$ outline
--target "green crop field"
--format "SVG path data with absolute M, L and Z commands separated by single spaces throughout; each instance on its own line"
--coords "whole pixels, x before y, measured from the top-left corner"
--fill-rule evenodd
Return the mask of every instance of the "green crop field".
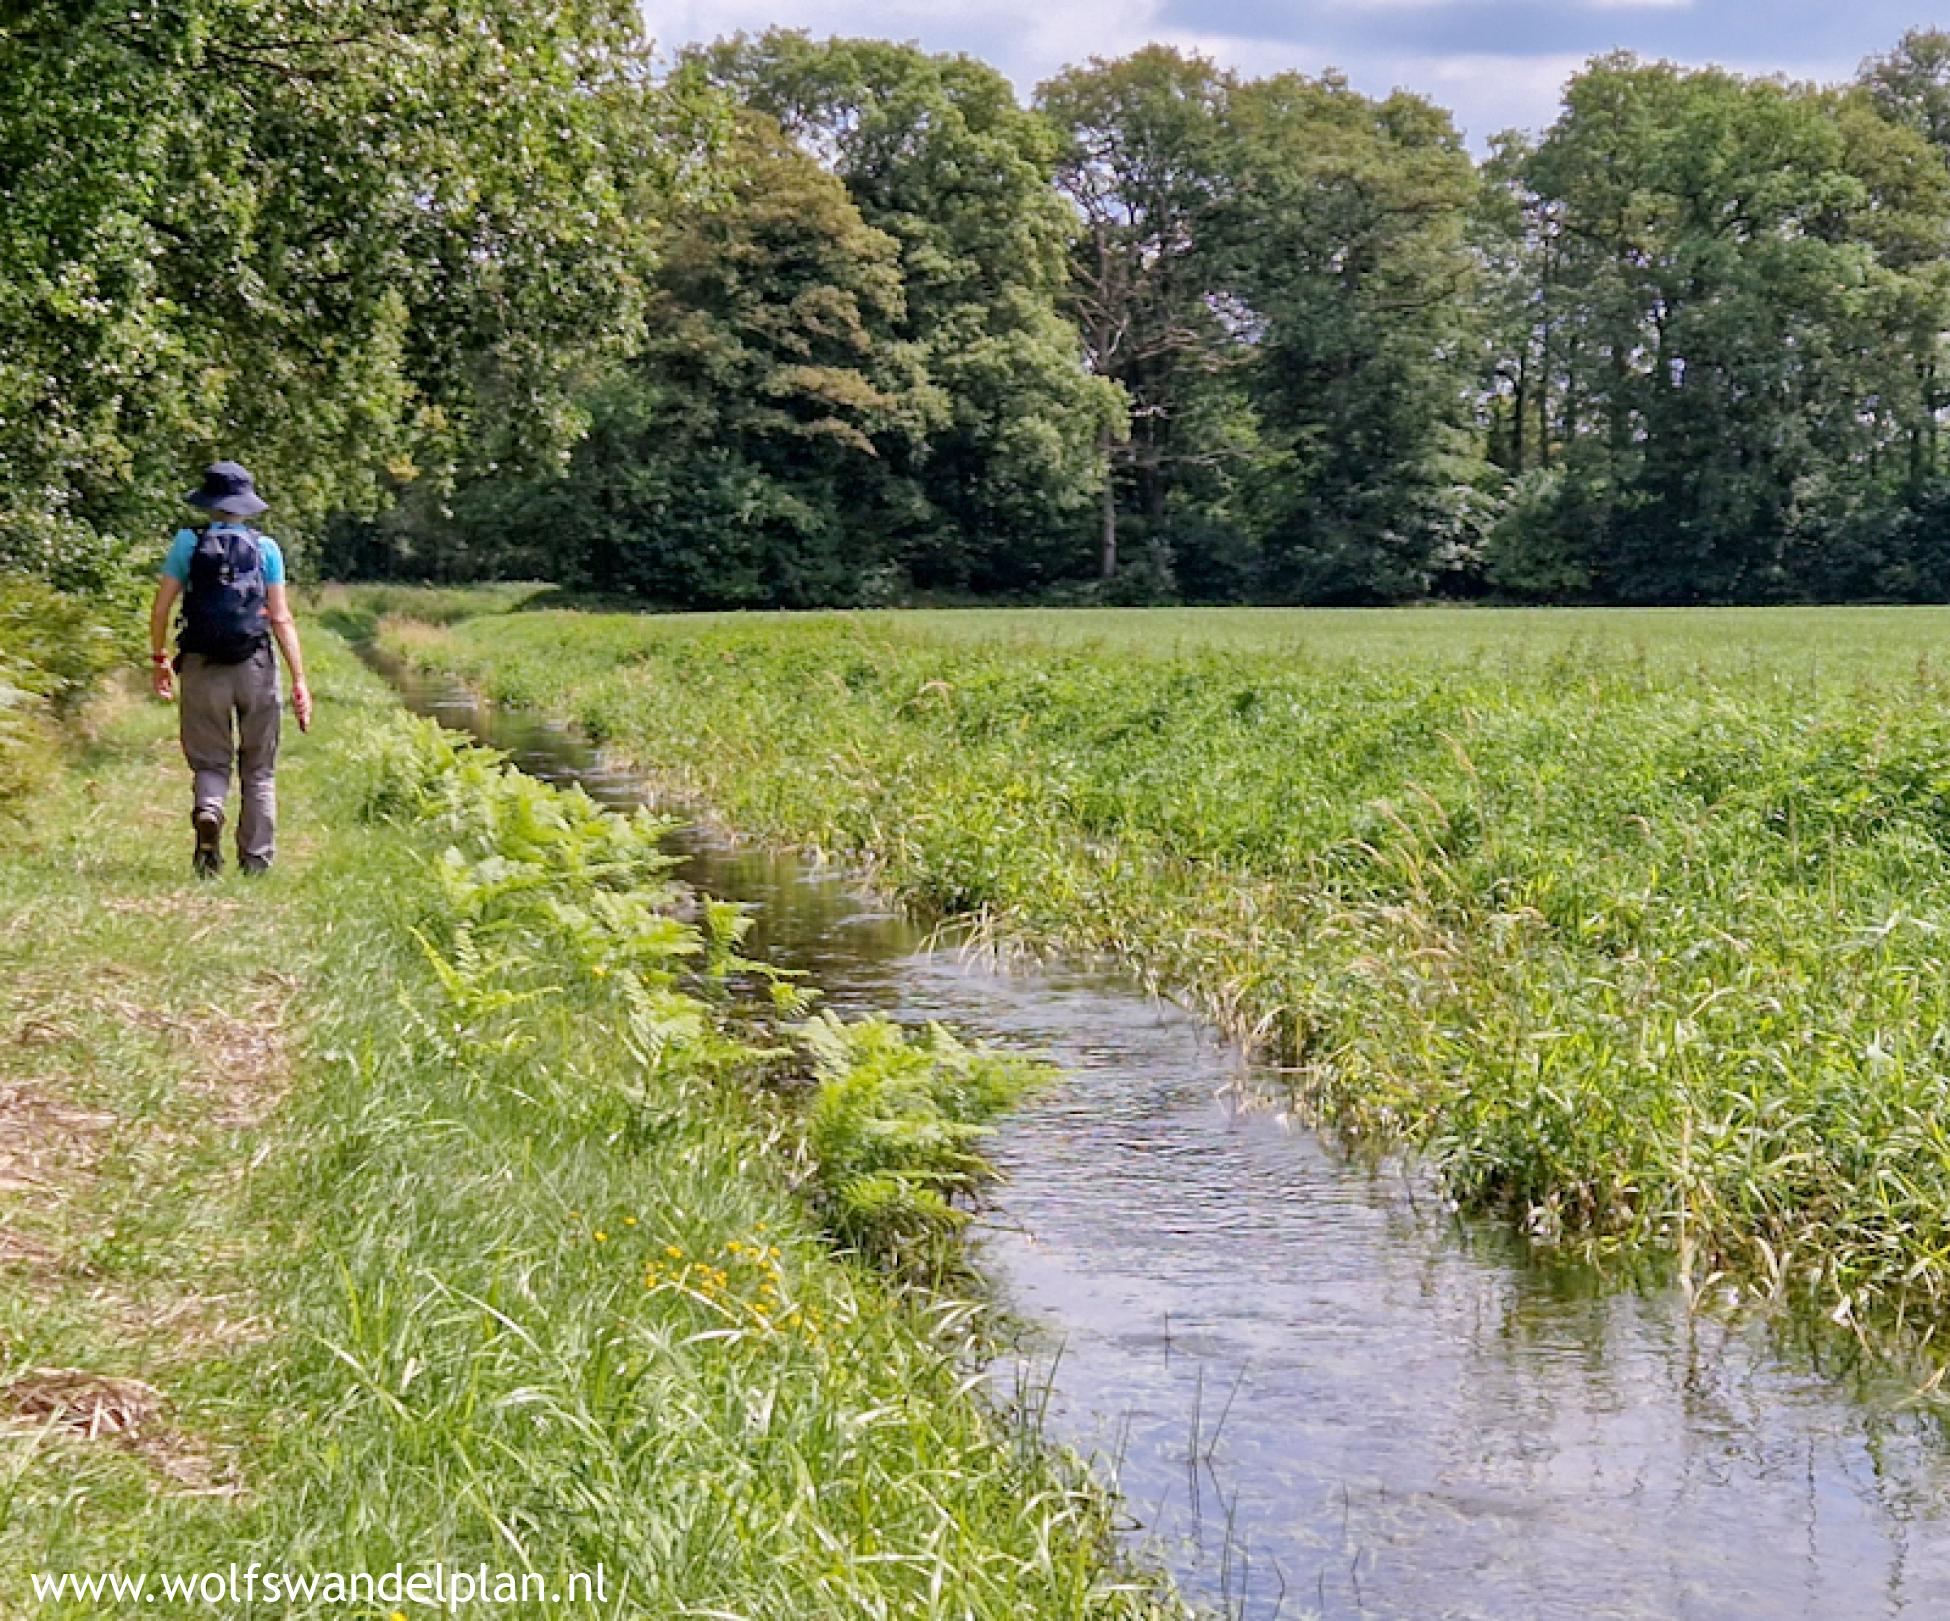
M 1928 609 L 1630 614 L 1131 612 L 712 617 L 491 613 L 441 628 L 393 618 L 384 632 L 392 649 L 509 700 L 557 711 L 752 832 L 866 857 L 908 902 L 1037 946 L 1115 955 L 1197 1003 L 1282 1065 L 1307 1105 L 1350 1136 L 1417 1145 L 1463 1203 L 1506 1211 L 1539 1238 L 1605 1256 L 1666 1256 L 1694 1286 L 1714 1277 L 1810 1299 L 1842 1321 L 1934 1323 L 1950 1295 L 1950 994 L 1943 927 L 1950 916 L 1950 686 L 1935 655 L 1950 616 Z

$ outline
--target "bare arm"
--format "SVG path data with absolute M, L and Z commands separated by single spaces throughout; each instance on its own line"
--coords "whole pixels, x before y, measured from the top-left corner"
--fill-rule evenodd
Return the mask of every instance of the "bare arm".
M 301 729 L 308 732 L 312 714 L 311 698 L 306 680 L 298 631 L 289 605 L 287 589 L 282 583 L 266 587 L 266 615 L 290 673 L 292 686 L 292 704 Z
M 171 615 L 182 590 L 181 583 L 168 575 L 159 578 L 151 610 L 149 639 L 151 651 L 152 683 L 157 695 L 167 701 L 174 695 L 170 669 L 165 657 Z

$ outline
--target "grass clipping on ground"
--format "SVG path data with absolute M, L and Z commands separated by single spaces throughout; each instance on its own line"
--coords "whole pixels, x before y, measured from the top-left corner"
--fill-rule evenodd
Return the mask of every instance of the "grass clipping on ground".
M 180 769 L 163 711 L 126 706 L 0 837 L 0 1038 L 8 1043 L 0 1228 L 0 1610 L 25 1606 L 28 1573 L 131 1566 L 182 1574 L 248 1563 L 309 1572 L 477 1567 L 566 1577 L 601 1567 L 617 1614 L 1127 1616 L 1171 1614 L 1169 1600 L 1116 1566 L 1108 1502 L 1077 1469 L 969 1391 L 968 1312 L 942 1309 L 953 1230 L 984 1175 L 978 1127 L 1033 1077 L 948 1038 L 815 1018 L 802 987 L 739 954 L 737 914 L 717 906 L 682 915 L 650 822 L 607 816 L 401 715 L 372 679 L 330 645 L 317 649 L 320 725 L 286 759 L 284 864 L 268 881 L 192 885 Z

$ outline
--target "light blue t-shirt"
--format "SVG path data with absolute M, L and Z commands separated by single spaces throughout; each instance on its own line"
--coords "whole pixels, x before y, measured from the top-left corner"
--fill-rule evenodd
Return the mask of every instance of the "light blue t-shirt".
M 183 529 L 176 534 L 162 567 L 164 576 L 186 585 L 189 579 L 190 564 L 197 536 L 191 529 Z M 259 533 L 256 538 L 260 550 L 264 580 L 267 586 L 285 584 L 285 571 L 281 550 L 275 539 Z M 214 530 L 244 529 L 249 526 L 219 522 L 210 526 Z

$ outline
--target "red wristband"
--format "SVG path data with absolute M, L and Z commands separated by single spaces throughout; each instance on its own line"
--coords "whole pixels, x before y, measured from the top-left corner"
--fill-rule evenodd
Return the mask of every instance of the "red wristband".
M 160 652 L 152 652 L 150 658 L 152 663 L 161 664 L 169 663 L 168 654 Z

